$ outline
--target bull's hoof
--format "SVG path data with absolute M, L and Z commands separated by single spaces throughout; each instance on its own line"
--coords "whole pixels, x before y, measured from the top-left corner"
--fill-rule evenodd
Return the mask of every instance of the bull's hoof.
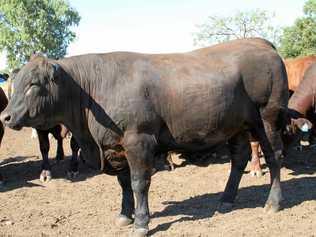
M 149 230 L 146 228 L 139 228 L 135 229 L 131 232 L 130 237 L 146 237 L 148 233 Z
M 72 180 L 78 177 L 79 175 L 79 171 L 68 171 L 67 174 L 67 178 L 70 180 Z
M 116 225 L 119 227 L 124 227 L 130 225 L 133 221 L 133 219 L 127 217 L 127 216 L 121 214 L 117 217 L 116 221 Z
M 51 171 L 49 170 L 43 170 L 41 173 L 40 177 L 40 181 L 44 183 L 47 182 L 49 182 L 52 178 Z
M 275 213 L 279 211 L 280 211 L 281 208 L 279 204 L 266 203 L 265 207 L 264 208 L 265 212 L 271 213 Z
M 251 174 L 252 177 L 258 177 L 259 178 L 263 176 L 263 173 L 261 169 L 259 170 L 251 170 L 250 174 Z
M 233 203 L 223 202 L 221 202 L 218 207 L 217 210 L 218 213 L 227 213 L 232 211 L 233 207 Z

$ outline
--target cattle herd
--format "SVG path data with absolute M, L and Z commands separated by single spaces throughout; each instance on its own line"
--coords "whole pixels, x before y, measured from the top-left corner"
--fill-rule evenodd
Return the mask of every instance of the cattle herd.
M 146 236 L 148 232 L 149 214 L 148 195 L 151 179 L 157 160 L 167 160 L 172 163 L 170 152 L 191 154 L 210 151 L 222 144 L 228 144 L 231 156 L 231 168 L 229 177 L 218 208 L 219 212 L 230 210 L 237 194 L 239 184 L 247 163 L 251 160 L 252 174 L 260 176 L 261 172 L 259 154 L 261 149 L 270 172 L 270 190 L 265 207 L 267 211 L 275 212 L 281 209 L 282 195 L 280 177 L 280 157 L 286 154 L 286 148 L 294 136 L 302 146 L 308 146 L 315 120 L 316 66 L 316 56 L 283 61 L 272 44 L 264 39 L 253 38 L 249 39 L 236 40 L 182 54 L 145 54 L 122 52 L 76 56 L 57 60 L 49 59 L 42 55 L 35 55 L 20 69 L 11 74 L 9 80 L 14 90 L 8 101 L 4 92 L 0 89 L 0 143 L 4 133 L 4 125 L 16 130 L 26 127 L 36 128 L 43 160 L 40 178 L 44 183 L 52 178 L 48 158 L 49 142 L 48 133 L 52 133 L 58 142 L 56 160 L 63 159 L 64 154 L 62 144 L 63 139 L 70 130 L 72 136 L 71 140 L 72 156 L 69 168 L 70 179 L 78 173 L 78 162 L 79 156 L 86 164 L 110 175 L 116 175 L 122 190 L 122 201 L 121 210 L 116 221 L 118 226 L 134 225 L 132 236 Z

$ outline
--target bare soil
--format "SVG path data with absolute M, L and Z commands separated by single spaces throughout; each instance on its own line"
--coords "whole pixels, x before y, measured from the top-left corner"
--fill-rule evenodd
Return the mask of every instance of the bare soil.
M 282 168 L 282 178 L 284 199 L 283 210 L 274 214 L 265 212 L 263 208 L 269 189 L 269 174 L 266 168 L 264 177 L 255 178 L 246 173 L 243 177 L 233 211 L 225 214 L 220 214 L 216 212 L 218 201 L 224 189 L 230 167 L 229 161 L 224 151 L 203 161 L 202 165 L 182 164 L 173 171 L 163 171 L 156 173 L 153 177 L 150 192 L 150 208 L 151 214 L 150 235 L 155 236 L 275 236 L 316 236 L 316 162 L 315 151 L 310 150 L 303 153 L 293 150 L 287 161 L 287 168 Z M 7 128 L 0 151 L 0 171 L 6 179 L 5 186 L 0 189 L 0 236 L 128 236 L 130 231 L 131 227 L 119 228 L 115 226 L 115 218 L 120 209 L 121 193 L 116 177 L 101 174 L 81 164 L 79 178 L 74 182 L 69 182 L 66 178 L 66 172 L 70 154 L 69 140 L 65 140 L 64 145 L 68 157 L 58 165 L 53 158 L 53 180 L 48 183 L 41 183 L 39 179 L 41 163 L 38 141 L 30 138 L 31 130 L 26 128 L 18 132 Z M 50 157 L 55 157 L 56 142 L 52 138 Z

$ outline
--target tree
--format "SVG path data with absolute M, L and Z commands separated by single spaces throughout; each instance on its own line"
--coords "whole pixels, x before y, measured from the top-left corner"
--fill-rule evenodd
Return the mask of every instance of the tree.
M 308 0 L 305 4 L 303 10 L 304 16 L 299 18 L 295 21 L 294 25 L 289 27 L 285 27 L 281 38 L 281 42 L 280 51 L 283 57 L 287 58 L 290 57 L 305 56 L 309 55 L 316 54 L 316 0 Z
M 63 0 L 0 0 L 0 51 L 6 51 L 7 59 L 9 68 L 11 69 L 19 67 L 27 61 L 34 52 L 41 52 L 52 58 L 59 58 L 65 56 L 68 45 L 75 39 L 75 34 L 71 29 L 71 27 L 79 24 L 80 17 L 77 11 L 71 7 L 67 1 Z
M 280 27 L 274 26 L 273 22 L 275 15 L 266 11 L 257 9 L 256 10 L 246 11 L 243 12 L 239 11 L 233 16 L 226 17 L 224 16 L 209 16 L 207 21 L 201 25 L 197 25 L 199 31 L 196 33 L 194 33 L 194 44 L 196 45 L 203 46 L 221 42 L 230 41 L 228 40 L 255 37 L 261 37 L 267 39 L 271 41 L 278 47 L 280 32 L 281 32 Z

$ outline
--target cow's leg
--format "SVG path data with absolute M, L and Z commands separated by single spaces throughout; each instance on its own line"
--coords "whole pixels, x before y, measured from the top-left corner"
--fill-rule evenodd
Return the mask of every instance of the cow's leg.
M 56 158 L 57 162 L 64 159 L 63 141 L 63 137 L 61 135 L 61 127 L 62 126 L 58 125 L 49 130 L 53 135 L 57 141 L 57 145 Z
M 121 226 L 126 226 L 132 223 L 133 221 L 132 216 L 134 213 L 134 199 L 133 192 L 131 184 L 131 179 L 129 170 L 125 171 L 127 172 L 120 173 L 117 177 L 119 183 L 122 189 L 122 200 L 121 211 L 118 217 L 116 222 L 118 226 L 123 227 Z
M 48 158 L 48 154 L 50 146 L 48 136 L 48 131 L 42 130 L 38 130 L 37 128 L 38 139 L 43 162 L 42 163 L 42 170 L 40 175 L 40 179 L 42 182 L 46 182 L 50 181 L 52 177 L 51 174 L 51 169 Z
M 243 132 L 229 140 L 229 148 L 231 152 L 231 168 L 230 175 L 223 194 L 221 198 L 221 203 L 219 207 L 219 212 L 226 212 L 231 210 L 234 201 L 237 194 L 239 184 L 245 168 L 247 163 L 250 159 L 250 147 L 249 143 L 248 134 Z
M 153 165 L 154 155 L 154 150 L 156 143 L 156 141 L 153 136 L 145 134 L 140 134 L 129 132 L 124 136 L 123 144 L 126 151 L 127 158 L 130 168 L 131 184 L 136 200 L 135 216 L 134 227 L 134 235 L 139 236 L 146 236 L 148 232 L 149 215 L 148 198 L 148 193 L 150 184 Z
M 251 161 L 250 172 L 252 176 L 262 177 L 262 171 L 260 162 L 259 147 L 259 142 L 257 141 L 252 141 L 251 144 L 251 157 L 252 155 Z
M 282 199 L 282 196 L 280 180 L 280 160 L 282 153 L 282 149 L 283 147 L 280 132 L 275 129 L 269 121 L 264 121 L 263 127 L 255 129 L 256 130 L 256 134 L 259 139 L 260 145 L 264 155 L 266 163 L 269 168 L 270 174 L 270 180 L 271 186 L 269 195 L 268 199 L 266 203 L 266 210 L 270 210 L 274 212 L 278 211 L 280 208 L 280 203 Z
M 80 149 L 78 144 L 73 136 L 72 136 L 70 141 L 70 145 L 72 152 L 72 156 L 69 165 L 67 175 L 69 179 L 72 179 L 77 177 L 79 173 L 79 168 L 78 170 L 79 165 L 78 158 L 79 149 Z

